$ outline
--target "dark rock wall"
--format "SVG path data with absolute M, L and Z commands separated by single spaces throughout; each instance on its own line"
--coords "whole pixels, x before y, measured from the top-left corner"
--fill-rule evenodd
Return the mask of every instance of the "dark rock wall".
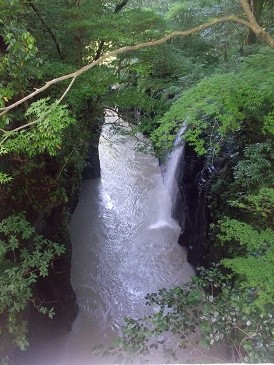
M 98 149 L 101 132 L 104 121 L 104 116 L 95 118 L 90 128 L 91 134 L 91 138 L 88 150 L 88 154 L 86 160 L 86 165 L 83 171 L 83 179 L 93 179 L 101 177 L 100 170 L 99 149 Z M 87 111 L 91 114 L 93 112 L 88 110 L 92 108 L 88 105 Z M 103 114 L 103 111 L 100 111 L 100 114 Z
M 204 157 L 199 157 L 191 147 L 186 145 L 182 163 L 181 164 L 181 174 L 178 176 L 181 195 L 179 202 L 180 210 L 178 204 L 174 215 L 182 228 L 182 232 L 179 238 L 179 243 L 187 248 L 188 253 L 187 256 L 189 263 L 196 267 L 205 263 L 206 250 L 205 246 L 209 221 L 209 213 L 207 207 L 207 195 L 210 183 L 209 180 L 210 170 Z
M 221 149 L 213 161 L 209 154 L 205 157 L 201 157 L 196 154 L 192 147 L 187 144 L 179 166 L 180 170 L 180 174 L 178 174 L 178 184 L 180 188 L 180 195 L 177 200 L 176 208 L 173 213 L 175 219 L 177 219 L 182 229 L 178 243 L 185 246 L 188 252 L 187 259 L 195 267 L 200 266 L 209 267 L 214 261 L 219 261 L 220 253 L 214 250 L 209 233 L 210 224 L 218 222 L 218 215 L 222 210 L 226 196 L 227 185 L 231 183 L 233 176 L 233 167 L 235 164 L 232 159 L 237 157 L 236 145 L 232 137 L 222 143 Z
M 88 149 L 88 155 L 86 161 L 86 165 L 83 171 L 83 179 L 85 180 L 98 178 L 101 176 L 100 171 L 100 164 L 98 146 L 99 145 L 95 146 L 91 144 Z

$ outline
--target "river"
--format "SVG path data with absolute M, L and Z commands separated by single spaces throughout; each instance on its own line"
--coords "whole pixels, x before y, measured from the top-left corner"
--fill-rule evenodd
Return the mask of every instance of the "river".
M 79 307 L 79 313 L 73 325 L 73 329 L 69 336 L 65 363 L 82 365 L 93 363 L 94 359 L 90 349 L 94 344 L 107 343 L 121 328 L 124 316 L 140 317 L 149 311 L 144 299 L 146 294 L 164 287 L 168 288 L 189 281 L 194 272 L 191 266 L 187 263 L 185 250 L 176 243 L 181 229 L 170 217 L 170 204 L 167 199 L 168 194 L 165 188 L 157 159 L 149 154 L 135 151 L 136 140 L 132 137 L 111 132 L 110 125 L 118 119 L 115 115 L 108 115 L 100 141 L 99 149 L 101 166 L 101 179 L 85 181 L 79 202 L 71 220 L 70 230 L 73 247 L 71 275 L 72 286 L 76 294 Z M 163 221 L 163 201 L 165 201 L 166 219 Z

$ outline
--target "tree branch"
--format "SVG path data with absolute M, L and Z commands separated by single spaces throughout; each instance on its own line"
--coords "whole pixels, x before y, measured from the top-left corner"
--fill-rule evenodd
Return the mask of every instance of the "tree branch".
M 71 81 L 67 88 L 61 97 L 58 101 L 57 103 L 60 104 L 67 94 L 71 88 L 76 78 L 75 76 Z
M 248 0 L 239 0 L 244 11 L 247 17 L 251 24 L 252 23 L 257 23 L 256 20 L 256 19 L 250 7 Z
M 248 19 L 249 26 L 248 26 L 253 32 L 255 34 L 260 38 L 273 49 L 274 49 L 274 41 L 273 37 L 260 26 L 257 21 L 250 7 L 248 0 L 239 0 L 240 3 Z
M 248 0 L 248 3 L 251 10 L 255 18 L 257 23 L 259 24 L 262 12 L 264 5 L 265 0 Z M 249 29 L 246 41 L 248 45 L 254 44 L 256 41 L 257 37 L 255 33 L 250 29 Z
M 202 31 L 215 25 L 220 24 L 226 22 L 235 22 L 243 25 L 251 29 L 267 44 L 274 50 L 274 40 L 269 33 L 265 32 L 252 18 L 252 23 L 248 21 L 238 17 L 234 16 L 224 16 L 226 17 L 221 17 L 188 30 L 182 31 L 176 31 L 171 33 L 160 39 L 146 42 L 135 45 L 127 46 L 120 48 L 103 55 L 99 58 L 84 66 L 76 71 L 48 81 L 45 85 L 31 93 L 25 97 L 10 105 L 4 108 L 0 108 L 0 117 L 21 104 L 37 95 L 46 90 L 51 86 L 62 81 L 69 79 L 75 79 L 82 74 L 86 72 L 97 65 L 110 58 L 122 53 L 141 49 L 154 46 L 160 45 L 173 38 L 178 37 L 182 37 L 197 33 Z M 247 4 L 246 0 L 240 0 L 243 5 Z

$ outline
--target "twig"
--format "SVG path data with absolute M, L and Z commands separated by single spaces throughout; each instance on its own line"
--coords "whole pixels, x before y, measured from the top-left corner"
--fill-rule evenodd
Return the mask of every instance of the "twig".
M 72 155 L 76 149 L 79 145 L 77 144 L 75 144 L 72 150 L 66 159 L 65 162 L 59 172 L 56 178 L 57 181 L 59 179 L 61 175 L 69 160 L 69 159 Z
M 57 303 L 57 300 L 52 301 L 48 301 L 42 300 L 38 298 L 34 298 L 29 301 L 32 302 L 34 307 L 38 309 L 39 310 L 43 305 L 54 304 L 52 303 Z
M 60 104 L 67 94 L 71 88 L 76 78 L 75 76 L 71 81 L 67 88 L 61 97 L 57 102 L 57 104 Z

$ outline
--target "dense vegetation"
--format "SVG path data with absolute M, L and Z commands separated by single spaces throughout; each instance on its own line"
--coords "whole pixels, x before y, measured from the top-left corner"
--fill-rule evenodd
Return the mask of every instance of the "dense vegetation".
M 202 267 L 198 268 L 200 278 L 194 278 L 192 283 L 168 291 L 164 289 L 147 296 L 148 305 L 159 304 L 159 311 L 151 317 L 136 321 L 129 320 L 120 344 L 122 349 L 145 354 L 152 348 L 163 345 L 160 335 L 167 330 L 180 335 L 178 342 L 183 348 L 188 345 L 197 346 L 191 337 L 200 330 L 201 343 L 206 349 L 218 342 L 225 344 L 228 358 L 236 362 L 273 362 L 273 345 L 274 323 L 273 318 L 274 256 L 273 203 L 274 199 L 273 180 L 273 84 L 270 80 L 273 76 L 272 53 L 265 50 L 260 53 L 247 58 L 237 72 L 215 75 L 205 79 L 182 94 L 160 120 L 158 129 L 153 132 L 153 139 L 160 150 L 169 145 L 171 133 L 180 127 L 182 120 L 187 119 L 189 128 L 184 138 L 195 148 L 198 154 L 206 154 L 207 166 L 216 171 L 212 179 L 208 200 L 211 216 L 208 241 L 203 243 L 211 251 L 212 267 L 206 269 Z M 254 74 L 259 83 L 254 85 Z M 173 354 L 175 363 L 180 360 Z M 202 356 L 198 361 L 204 361 Z
M 179 344 L 185 346 L 189 343 L 191 333 L 200 331 L 202 345 L 209 347 L 220 341 L 228 347 L 230 359 L 234 361 L 272 362 L 274 357 L 273 343 L 274 249 L 273 204 L 274 200 L 273 169 L 274 100 L 273 93 L 274 64 L 271 37 L 273 33 L 273 2 L 268 0 L 238 1 L 229 2 L 220 0 L 142 1 L 57 0 L 49 6 L 47 1 L 0 0 L 0 7 L 0 201 L 0 279 L 2 290 L 0 295 L 1 351 L 4 358 L 12 343 L 23 349 L 27 346 L 27 309 L 30 304 L 51 317 L 55 311 L 38 297 L 35 283 L 55 271 L 61 261 L 69 260 L 69 244 L 67 230 L 69 208 L 80 190 L 82 173 L 89 147 L 97 147 L 104 109 L 118 107 L 120 113 L 131 121 L 135 128 L 150 137 L 159 156 L 163 157 L 172 146 L 174 138 L 183 121 L 187 121 L 186 141 L 198 154 L 206 157 L 207 166 L 216 171 L 211 177 L 211 186 L 207 199 L 211 215 L 208 239 L 204 244 L 212 254 L 212 267 L 199 269 L 200 275 L 185 287 L 147 295 L 148 303 L 161 306 L 154 317 L 137 321 L 129 319 L 120 343 L 122 351 L 127 350 L 134 354 L 158 346 L 157 335 L 164 331 L 179 332 Z M 155 47 L 144 47 L 130 52 L 126 49 L 108 58 L 108 53 L 123 47 L 162 38 L 171 31 L 184 30 L 231 15 L 258 22 L 259 32 L 244 27 L 238 22 L 225 21 L 185 37 L 171 38 Z M 105 61 L 86 72 L 60 81 L 57 77 L 74 72 L 89 63 L 100 61 L 102 56 Z M 45 227 L 57 210 L 59 226 L 50 233 Z M 42 94 L 40 89 L 48 80 L 55 80 L 51 85 L 47 84 Z M 247 5 L 251 14 L 243 12 L 242 4 Z M 23 98 L 34 91 L 34 98 Z

